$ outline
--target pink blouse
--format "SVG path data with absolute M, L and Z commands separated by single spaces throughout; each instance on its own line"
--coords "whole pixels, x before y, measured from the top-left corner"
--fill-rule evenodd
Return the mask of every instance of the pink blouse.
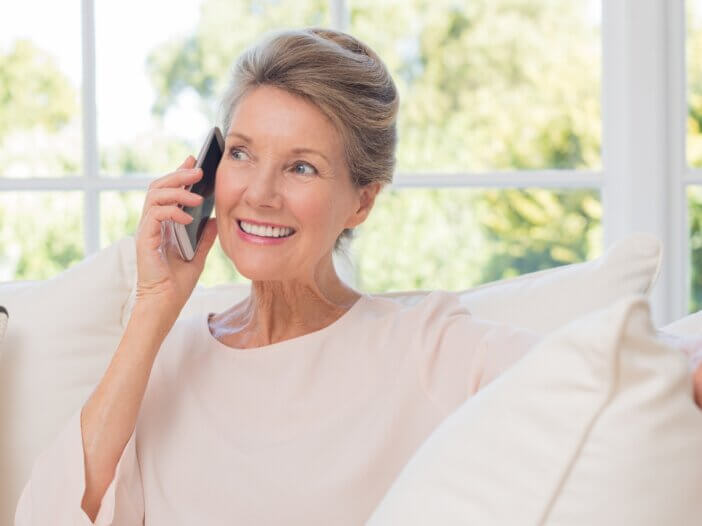
M 323 329 L 296 338 L 257 348 L 239 349 L 224 345 L 209 332 L 206 314 L 180 319 L 173 327 L 157 355 L 134 430 L 119 461 L 94 523 L 101 526 L 203 524 L 209 525 L 363 525 L 414 452 L 448 414 L 527 352 L 539 337 L 526 330 L 473 318 L 452 292 L 434 291 L 410 307 L 387 297 L 363 296 L 341 317 Z M 50 447 L 39 456 L 18 503 L 15 526 L 60 526 L 93 524 L 81 508 L 85 479 L 79 408 Z

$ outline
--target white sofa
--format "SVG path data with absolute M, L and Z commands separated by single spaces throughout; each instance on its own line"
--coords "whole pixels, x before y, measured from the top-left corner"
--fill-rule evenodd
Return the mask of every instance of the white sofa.
M 135 279 L 134 238 L 128 237 L 75 265 L 55 278 L 45 281 L 0 283 L 0 303 L 10 312 L 6 335 L 0 339 L 0 526 L 11 525 L 17 500 L 30 474 L 34 459 L 53 439 L 71 414 L 86 400 L 101 377 L 119 341 L 131 309 Z M 477 316 L 528 328 L 546 335 L 565 325 L 576 323 L 594 311 L 603 334 L 615 334 L 616 330 L 606 326 L 612 315 L 617 319 L 619 334 L 629 325 L 629 314 L 644 311 L 637 319 L 640 326 L 645 327 L 648 314 L 646 299 L 657 277 L 661 259 L 660 244 L 653 236 L 638 234 L 611 247 L 599 258 L 589 262 L 552 269 L 459 292 L 461 301 Z M 402 474 L 401 481 L 379 508 L 373 524 L 397 524 L 406 503 L 415 501 L 416 477 L 433 484 L 435 500 L 428 499 L 427 513 L 436 513 L 431 507 L 439 505 L 445 495 L 434 482 L 446 479 L 419 467 Z M 223 285 L 209 288 L 197 287 L 184 309 L 182 315 L 205 310 L 216 313 L 248 295 L 247 285 Z M 446 516 L 444 521 L 491 516 L 478 514 L 478 506 L 460 498 L 460 492 L 451 496 L 466 505 L 455 507 L 453 517 Z M 702 441 L 702 424 L 692 420 L 698 415 L 689 412 L 676 423 L 687 431 L 692 427 L 687 445 Z M 679 368 L 673 367 L 669 382 L 676 382 L 679 405 L 689 408 L 679 397 L 686 387 Z M 702 468 L 685 473 L 685 480 L 696 480 L 690 491 L 702 491 Z M 385 294 L 403 302 L 412 302 L 425 293 L 421 291 Z M 433 435 L 420 453 L 431 458 Z M 496 382 L 489 392 L 504 390 L 510 382 Z M 614 356 L 621 351 L 611 345 L 602 356 Z M 691 505 L 675 516 L 688 516 L 695 511 Z M 494 516 L 494 524 L 509 523 L 509 518 Z M 464 405 L 470 412 L 477 402 L 471 399 Z M 550 347 L 566 346 L 562 336 Z M 443 423 L 436 432 L 439 437 L 446 434 Z M 693 324 L 686 323 L 687 334 L 694 333 Z M 521 510 L 517 505 L 513 516 L 518 517 Z M 561 524 L 545 520 L 538 524 Z M 673 498 L 669 505 L 681 506 Z M 415 509 L 412 516 L 422 516 Z

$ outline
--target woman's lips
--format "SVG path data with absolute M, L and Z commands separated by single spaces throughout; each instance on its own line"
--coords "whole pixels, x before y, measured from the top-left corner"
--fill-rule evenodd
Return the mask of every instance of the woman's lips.
M 254 234 L 250 234 L 242 230 L 239 219 L 236 221 L 237 228 L 237 232 L 240 238 L 244 240 L 253 244 L 262 245 L 276 245 L 281 244 L 286 241 L 293 237 L 296 233 L 296 231 L 289 235 L 284 237 L 269 237 L 259 236 Z
M 239 222 L 243 222 L 255 225 L 276 227 L 281 228 L 289 228 L 294 231 L 294 229 L 285 225 L 258 221 L 245 218 L 237 218 L 236 221 Z

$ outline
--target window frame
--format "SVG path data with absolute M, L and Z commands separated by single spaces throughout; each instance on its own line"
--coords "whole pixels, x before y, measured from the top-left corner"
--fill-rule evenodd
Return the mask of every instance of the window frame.
M 651 303 L 655 324 L 661 325 L 686 314 L 689 295 L 689 237 L 686 190 L 689 185 L 702 184 L 702 169 L 688 168 L 685 149 L 686 139 L 687 97 L 685 62 L 686 31 L 685 18 L 685 0 L 602 0 L 602 170 L 536 170 L 478 173 L 396 173 L 392 188 L 571 188 L 598 189 L 602 198 L 604 247 L 636 231 L 652 232 L 664 242 L 664 256 L 657 284 L 653 289 Z M 81 0 L 82 36 L 82 103 L 83 174 L 76 176 L 56 178 L 0 179 L 0 191 L 82 191 L 84 196 L 84 247 L 86 256 L 100 250 L 100 193 L 106 191 L 144 190 L 153 179 L 153 174 L 137 174 L 124 178 L 108 177 L 100 173 L 97 131 L 95 32 L 94 0 Z M 332 27 L 348 31 L 350 14 L 349 0 L 328 0 Z

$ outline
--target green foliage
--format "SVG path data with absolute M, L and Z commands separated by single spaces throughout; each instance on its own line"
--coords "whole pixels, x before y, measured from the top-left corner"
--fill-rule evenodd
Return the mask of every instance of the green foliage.
M 154 131 L 137 137 L 128 144 L 115 145 L 101 150 L 100 161 L 101 172 L 116 176 L 134 175 L 159 176 L 172 172 L 183 162 L 188 155 L 197 155 L 197 152 L 192 152 L 190 147 L 183 139 L 176 139 Z
M 65 125 L 78 110 L 77 96 L 68 80 L 59 70 L 52 57 L 45 52 L 37 48 L 29 40 L 17 40 L 7 55 L 0 54 L 0 142 L 12 131 L 31 128 L 40 125 L 50 132 L 55 132 Z
M 0 55 L 0 176 L 11 173 L 14 166 L 23 166 L 40 175 L 54 175 L 77 170 L 77 161 L 73 152 L 62 152 L 63 140 L 61 134 L 78 112 L 78 98 L 69 81 L 60 71 L 52 56 L 26 40 L 17 40 L 6 54 Z M 80 196 L 76 192 L 50 195 L 49 193 L 0 193 L 0 279 L 42 279 L 54 275 L 83 257 L 82 209 Z M 31 146 L 19 155 L 8 141 L 18 142 L 18 138 Z M 45 148 L 48 134 L 58 145 Z
M 350 31 L 373 47 L 390 67 L 401 95 L 398 158 L 400 171 L 482 171 L 554 168 L 598 168 L 600 164 L 599 30 L 585 22 L 584 2 L 512 0 L 460 2 L 452 0 L 398 0 L 379 3 L 368 0 L 352 0 Z M 360 227 L 351 251 L 361 289 L 373 291 L 416 288 L 465 288 L 477 283 L 582 260 L 600 253 L 600 200 L 593 190 L 554 191 L 534 189 L 473 190 L 445 189 L 385 190 L 366 223 Z M 193 35 L 170 39 L 149 53 L 146 66 L 157 95 L 152 108 L 155 118 L 162 118 L 186 91 L 194 90 L 202 100 L 202 113 L 212 122 L 217 99 L 228 80 L 231 66 L 240 52 L 270 29 L 329 24 L 325 0 L 283 2 L 276 0 L 205 0 Z M 118 175 L 128 172 L 162 174 L 190 152 L 188 146 L 169 137 L 154 135 L 101 152 L 101 170 Z M 140 193 L 105 192 L 102 201 L 102 237 L 105 244 L 135 231 L 143 199 Z M 207 284 L 242 279 L 216 244 L 201 280 Z M 58 250 L 57 255 L 42 253 L 37 261 L 57 261 L 68 253 Z
M 401 170 L 428 170 L 471 171 L 556 168 L 597 168 L 600 164 L 600 65 L 599 30 L 588 25 L 584 12 L 587 2 L 512 0 L 482 0 L 459 4 L 451 0 L 415 0 L 377 3 L 370 0 L 352 1 L 351 31 L 379 53 L 393 73 L 401 95 L 399 160 Z M 393 20 L 379 31 L 378 20 Z
M 152 51 L 148 56 L 147 65 L 151 80 L 157 94 L 153 107 L 154 114 L 163 115 L 184 90 L 193 89 L 203 98 L 203 112 L 210 113 L 211 103 L 223 89 L 228 79 L 230 70 L 237 56 L 268 30 L 292 27 L 328 25 L 329 21 L 326 15 L 327 0 L 306 0 L 302 2 L 284 2 L 272 0 L 208 0 L 203 3 L 198 26 L 194 34 L 186 38 L 170 40 Z M 209 115 L 210 119 L 214 120 L 214 115 Z
M 595 191 L 585 190 L 555 192 L 539 189 L 487 191 L 473 204 L 490 240 L 490 259 L 483 269 L 481 281 L 491 281 L 562 265 L 575 263 L 599 255 L 601 244 L 601 208 L 599 197 Z
M 691 294 L 688 307 L 690 312 L 694 312 L 702 309 L 702 274 L 699 269 L 702 269 L 702 189 L 699 187 L 692 187 L 688 189 L 687 197 L 689 210 L 690 245 L 691 283 Z
M 76 192 L 51 193 L 0 194 L 0 272 L 0 280 L 19 279 L 45 279 L 53 276 L 83 258 L 82 196 Z
M 391 290 L 424 289 L 465 289 L 480 280 L 480 270 L 486 262 L 486 246 L 472 207 L 476 195 L 475 191 L 466 189 L 410 189 L 385 191 L 379 195 L 374 209 L 364 224 L 360 228 L 352 246 L 352 259 L 357 270 L 358 286 L 365 290 L 376 292 Z
M 450 0 L 413 0 L 409 2 L 387 2 L 380 5 L 369 0 L 352 2 L 352 31 L 376 50 L 393 72 L 401 96 L 399 162 L 401 171 L 479 171 L 551 168 L 598 168 L 600 164 L 599 49 L 598 29 L 585 23 L 584 2 L 511 0 L 477 1 L 460 5 Z M 384 270 L 394 277 L 386 284 L 398 288 L 433 285 L 454 288 L 517 275 L 595 257 L 601 249 L 599 198 L 594 190 L 564 192 L 507 189 L 460 195 L 449 190 L 419 217 L 411 202 L 394 211 L 396 217 L 408 218 L 417 240 L 436 237 L 437 231 L 450 238 L 452 255 L 472 270 L 456 270 L 460 283 L 454 283 L 441 265 L 430 263 L 440 255 L 444 267 L 453 257 L 445 250 L 417 241 L 411 252 L 415 261 L 422 261 L 421 267 Z M 461 234 L 476 228 L 483 232 L 482 259 L 463 253 Z M 377 244 L 362 244 L 359 253 L 360 274 L 365 277 L 367 261 L 379 257 Z M 458 204 L 466 209 L 460 221 L 444 220 L 442 229 L 435 226 L 436 219 Z M 388 255 L 375 271 L 398 264 Z M 378 20 L 395 21 L 378 32 Z M 393 240 L 391 229 L 372 224 Z

